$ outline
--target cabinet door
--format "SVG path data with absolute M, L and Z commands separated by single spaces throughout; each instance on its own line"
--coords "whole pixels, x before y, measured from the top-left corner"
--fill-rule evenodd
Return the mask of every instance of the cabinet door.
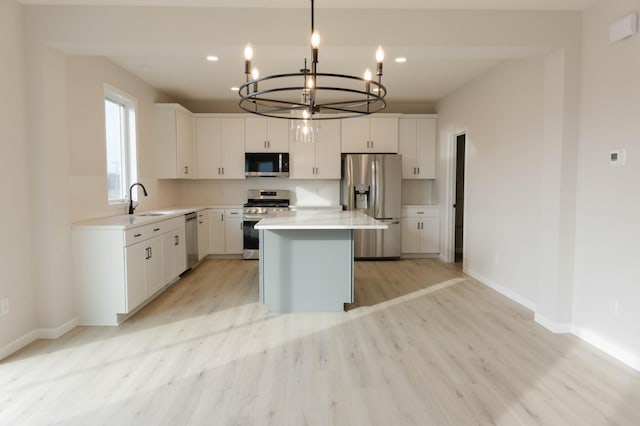
M 401 253 L 418 253 L 418 241 L 420 229 L 420 219 L 416 218 L 407 218 L 403 217 L 401 220 Z
M 197 222 L 198 248 L 198 259 L 199 261 L 208 255 L 209 251 L 209 237 L 208 216 L 206 211 L 198 211 Z
M 417 119 L 399 119 L 399 152 L 402 156 L 402 179 L 418 179 L 417 150 Z
M 192 117 L 183 111 L 179 110 L 176 110 L 176 126 L 177 130 L 176 134 L 177 144 L 177 151 L 178 177 L 185 178 L 194 178 L 196 175 L 196 171 L 194 165 L 195 161 L 194 150 L 194 121 Z
M 436 119 L 417 119 L 416 144 L 417 174 L 420 179 L 436 179 L 435 167 L 436 161 L 435 157 L 436 151 Z
M 314 145 L 316 150 L 316 164 L 315 177 L 325 179 L 341 179 L 341 124 L 339 120 L 321 122 L 317 141 Z
M 361 117 L 359 118 L 351 118 L 343 120 L 341 128 L 341 145 L 343 153 L 360 153 L 369 151 L 370 138 L 369 137 L 369 127 L 370 119 Z
M 209 243 L 209 254 L 225 254 L 225 239 L 224 216 L 224 209 L 208 209 L 209 235 L 208 241 Z
M 315 179 L 316 155 L 316 145 L 320 142 L 312 143 L 307 143 L 295 141 L 290 142 L 290 178 L 297 179 Z
M 422 222 L 420 236 L 418 244 L 420 253 L 439 253 L 440 249 L 439 246 L 439 218 L 423 218 L 419 220 Z
M 184 228 L 179 228 L 170 233 L 174 238 L 173 249 L 173 257 L 174 273 L 170 280 L 172 280 L 176 278 L 187 269 L 187 265 L 186 240 L 185 236 L 186 232 Z
M 244 119 L 245 123 L 245 152 L 265 152 L 267 149 L 267 118 L 257 118 L 251 117 Z
M 289 120 L 281 119 L 267 119 L 267 150 L 271 152 L 289 152 Z
M 137 244 L 131 245 L 125 248 L 126 290 L 126 304 L 125 313 L 131 312 L 147 298 L 147 292 L 145 271 L 147 254 L 148 254 L 146 242 L 141 242 Z
M 196 123 L 197 176 L 200 178 L 206 178 L 211 179 L 219 177 L 221 157 L 220 156 L 221 134 L 221 120 L 213 117 L 197 117 Z
M 219 166 L 222 172 L 218 177 L 224 179 L 245 179 L 244 170 L 245 136 L 244 118 L 224 118 L 220 120 L 220 161 Z
M 371 152 L 384 153 L 398 153 L 398 117 L 383 117 L 377 116 L 370 118 L 370 128 Z
M 149 297 L 165 285 L 164 277 L 163 240 L 163 236 L 158 236 L 145 242 L 148 251 L 146 257 L 145 271 L 147 294 Z
M 227 214 L 227 219 L 225 223 L 225 248 L 226 254 L 241 254 L 243 251 L 243 238 L 242 221 L 242 217 L 230 217 Z

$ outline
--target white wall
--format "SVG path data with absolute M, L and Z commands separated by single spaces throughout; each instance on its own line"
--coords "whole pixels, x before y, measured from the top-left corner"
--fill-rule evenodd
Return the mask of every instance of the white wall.
M 0 141 L 0 156 L 3 160 L 3 165 L 0 169 L 0 179 L 3 183 L 3 200 L 0 212 L 0 233 L 3 243 L 0 247 L 0 267 L 2 274 L 0 281 L 0 299 L 8 297 L 10 304 L 10 311 L 8 315 L 0 317 L 0 358 L 24 344 L 28 340 L 16 341 L 28 334 L 36 328 L 35 288 L 32 264 L 31 225 L 29 214 L 31 210 L 30 189 L 31 184 L 27 128 L 28 122 L 27 113 L 24 43 L 23 38 L 23 9 L 16 1 L 0 1 L 0 49 L 4 58 L 0 63 L 0 91 L 3 95 L 3 100 L 0 104 L 0 127 L 2 134 Z
M 148 197 L 141 196 L 139 200 L 139 210 L 151 209 L 164 206 L 174 205 L 179 202 L 179 192 L 177 182 L 156 179 L 155 142 L 155 112 L 154 103 L 166 101 L 164 95 L 141 80 L 109 61 L 101 57 L 71 55 L 66 57 L 66 69 L 69 145 L 69 164 L 71 220 L 75 221 L 95 217 L 126 213 L 126 207 L 110 208 L 107 202 L 107 184 L 104 116 L 104 84 L 106 83 L 134 97 L 137 101 L 137 124 L 138 180 L 146 186 Z
M 494 68 L 445 99 L 438 105 L 439 123 L 439 140 L 438 189 L 441 203 L 448 203 L 447 170 L 450 136 L 466 130 L 466 190 L 464 256 L 465 271 L 529 307 L 535 307 L 538 272 L 538 252 L 537 241 L 540 198 L 541 154 L 543 125 L 544 61 L 536 59 L 508 61 Z
M 585 12 L 583 26 L 583 74 L 582 107 L 577 200 L 574 323 L 578 334 L 640 370 L 640 271 L 638 267 L 640 232 L 640 90 L 640 35 L 615 43 L 608 42 L 608 28 L 611 23 L 628 13 L 640 10 L 640 0 L 602 0 Z M 626 165 L 622 167 L 611 167 L 608 160 L 609 150 L 626 149 Z M 618 301 L 618 314 L 610 307 Z

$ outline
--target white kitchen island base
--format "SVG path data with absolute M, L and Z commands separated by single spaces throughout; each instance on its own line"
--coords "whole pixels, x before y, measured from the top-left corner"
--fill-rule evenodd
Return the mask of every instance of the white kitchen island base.
M 331 312 L 344 310 L 344 303 L 353 303 L 353 247 L 352 230 L 335 229 L 323 230 L 297 229 L 293 230 L 260 230 L 260 302 L 267 304 L 270 312 Z
M 344 303 L 353 303 L 354 285 L 354 275 L 353 229 L 386 229 L 386 225 L 371 218 L 360 212 L 339 212 L 282 213 L 262 220 L 254 227 L 260 230 L 260 302 L 267 304 L 270 312 L 337 312 L 344 311 Z

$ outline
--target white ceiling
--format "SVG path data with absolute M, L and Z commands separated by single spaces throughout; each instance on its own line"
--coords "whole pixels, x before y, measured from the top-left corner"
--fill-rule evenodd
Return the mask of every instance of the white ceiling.
M 582 10 L 592 4 L 595 0 L 392 0 L 316 0 L 316 8 L 336 8 L 399 9 L 483 9 L 506 10 Z M 56 5 L 100 5 L 181 6 L 251 8 L 309 8 L 309 2 L 304 0 L 20 0 L 25 4 Z
M 279 12 L 271 13 L 269 20 L 248 26 L 247 32 L 237 28 L 240 24 L 241 8 L 291 9 L 309 8 L 309 0 L 21 0 L 25 5 L 97 5 L 188 6 L 207 6 L 209 12 L 214 8 L 233 8 L 237 10 L 238 22 L 226 22 L 225 31 L 218 31 L 216 39 L 203 42 L 202 38 L 186 36 L 175 43 L 152 43 L 132 38 L 117 46 L 83 40 L 62 48 L 68 53 L 103 55 L 179 101 L 235 101 L 239 97 L 229 89 L 244 81 L 242 51 L 246 41 L 251 41 L 256 50 L 254 62 L 263 75 L 296 72 L 303 67 L 304 58 L 309 57 L 308 32 L 310 17 L 307 11 L 296 12 L 304 22 L 291 22 L 291 13 Z M 388 89 L 388 102 L 434 103 L 493 66 L 509 58 L 540 56 L 548 50 L 540 46 L 507 46 L 439 45 L 418 40 L 412 44 L 412 34 L 395 18 L 386 29 L 371 32 L 383 39 L 386 56 L 383 82 Z M 365 68 L 375 69 L 375 49 L 380 40 L 370 40 L 344 23 L 345 12 L 322 10 L 316 17 L 316 26 L 322 34 L 319 71 L 323 72 L 362 75 Z M 395 17 L 399 10 L 405 10 L 446 9 L 493 9 L 580 10 L 592 4 L 593 0 L 317 0 L 316 9 L 392 9 L 379 13 Z M 204 58 L 208 53 L 220 57 L 218 62 L 207 62 Z M 392 60 L 399 56 L 408 57 L 407 63 L 397 64 Z M 117 9 L 121 14 L 133 9 Z M 279 15 L 288 16 L 279 22 Z

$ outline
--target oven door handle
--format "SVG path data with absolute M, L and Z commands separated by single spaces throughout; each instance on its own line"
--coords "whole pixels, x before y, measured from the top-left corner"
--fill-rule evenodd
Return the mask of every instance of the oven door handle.
M 243 217 L 243 221 L 259 221 L 265 218 L 266 216 L 267 215 L 260 216 L 258 215 L 254 216 L 248 215 L 244 215 Z

